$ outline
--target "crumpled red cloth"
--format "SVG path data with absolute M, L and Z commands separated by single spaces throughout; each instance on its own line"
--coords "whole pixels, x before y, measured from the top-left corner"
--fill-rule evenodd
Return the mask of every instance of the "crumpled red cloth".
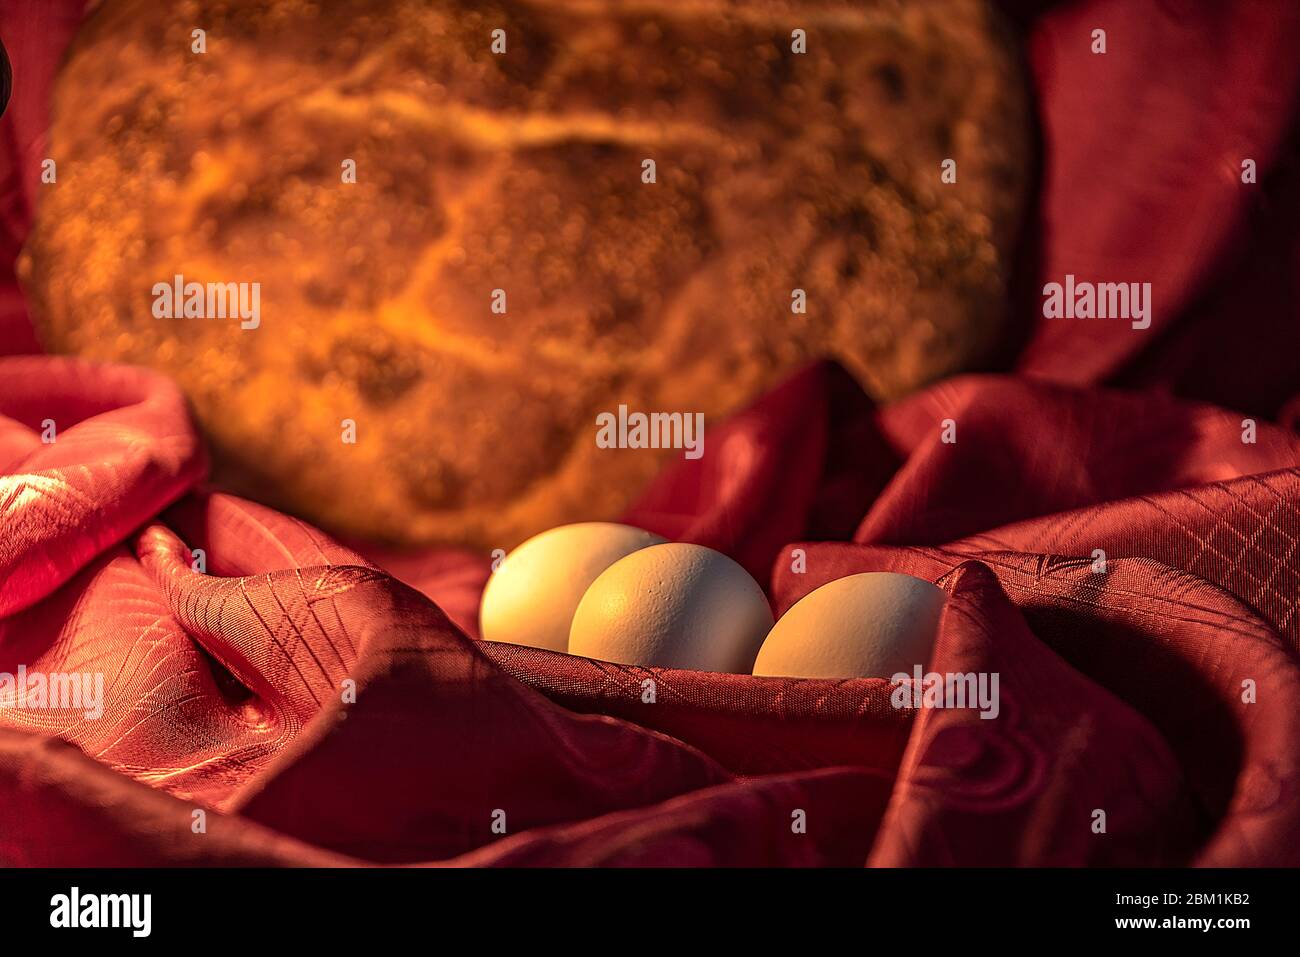
M 999 673 L 1000 717 L 982 721 L 974 711 L 893 709 L 886 681 L 765 679 L 624 666 L 475 640 L 477 602 L 490 557 L 450 550 L 406 557 L 339 542 L 297 520 L 205 487 L 204 449 L 175 386 L 151 372 L 38 355 L 15 287 L 0 296 L 0 482 L 0 671 L 104 672 L 105 715 L 0 708 L 0 862 L 13 864 L 908 865 L 1300 864 L 1300 441 L 1292 424 L 1297 400 L 1297 85 L 1300 9 L 1285 4 L 1125 4 L 1111 0 L 1049 8 L 1008 7 L 1023 27 L 1043 126 L 1042 193 L 1026 246 L 1025 289 L 1062 275 L 1155 283 L 1155 321 L 1149 331 L 1118 324 L 1036 320 L 1032 294 L 1012 374 L 960 376 L 879 410 L 836 365 L 814 364 L 710 432 L 710 454 L 666 471 L 626 516 L 629 522 L 732 553 L 768 587 L 778 614 L 820 584 L 853 572 L 896 569 L 936 581 L 949 593 L 931 671 Z M 0 4 L 0 29 L 19 76 L 15 103 L 0 127 L 0 218 L 9 255 L 18 249 L 40 187 L 29 173 L 42 152 L 42 84 L 77 21 L 77 3 Z M 1260 184 L 1240 184 L 1240 155 L 1258 161 Z M 1108 29 L 1108 54 L 1089 52 L 1092 28 Z M 1256 419 L 1256 442 L 1242 442 L 1243 418 Z

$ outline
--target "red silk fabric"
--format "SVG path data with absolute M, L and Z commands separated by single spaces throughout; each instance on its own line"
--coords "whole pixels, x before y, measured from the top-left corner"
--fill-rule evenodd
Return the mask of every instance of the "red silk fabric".
M 0 444 L 0 671 L 104 672 L 105 716 L 0 707 L 0 862 L 13 864 L 892 865 L 1300 864 L 1300 442 L 1292 424 L 1300 382 L 1297 358 L 1296 99 L 1300 11 L 1287 4 L 1124 4 L 1111 1 L 1020 11 L 1043 125 L 1042 192 L 1026 245 L 1026 289 L 1071 272 L 1083 279 L 1154 282 L 1155 323 L 1143 332 L 1113 323 L 1033 319 L 1039 300 L 1028 295 L 1015 373 L 958 377 L 879 410 L 836 365 L 812 365 L 709 434 L 709 455 L 668 469 L 627 515 L 629 522 L 732 553 L 768 587 L 778 614 L 821 583 L 863 570 L 900 570 L 939 582 L 949 595 L 931 671 L 1000 673 L 1001 714 L 892 708 L 887 682 L 768 679 L 629 667 L 476 640 L 476 608 L 489 557 L 450 550 L 408 557 L 343 545 L 297 520 L 205 487 L 204 449 L 174 384 L 145 371 L 38 355 L 13 280 L 0 297 Z M 11 257 L 31 220 L 52 65 L 77 22 L 77 3 L 0 4 L 0 28 L 19 78 L 0 153 L 0 220 Z M 1257 160 L 1260 184 L 1239 183 L 1243 156 Z M 1092 28 L 1108 29 L 1108 54 L 1089 53 Z M 1241 441 L 1245 417 L 1258 419 L 1256 442 Z M 957 442 L 940 441 L 946 419 L 956 423 Z

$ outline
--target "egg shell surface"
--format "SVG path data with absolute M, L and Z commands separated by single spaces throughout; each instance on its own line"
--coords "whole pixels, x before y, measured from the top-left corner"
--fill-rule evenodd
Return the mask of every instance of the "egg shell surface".
M 926 666 L 936 638 L 939 619 L 946 600 L 944 591 L 928 581 L 901 573 L 875 572 L 846 576 L 823 585 L 802 598 L 780 618 L 763 644 L 753 668 L 753 675 L 818 678 L 891 677 L 898 673 L 911 673 L 915 665 Z
M 590 585 L 607 567 L 636 550 L 666 542 L 662 537 L 632 526 L 602 522 L 589 522 L 555 527 L 528 539 L 508 554 L 492 574 L 482 594 L 480 609 L 480 635 L 484 640 L 517 644 L 563 652 L 567 650 L 570 627 L 575 610 Z
M 720 552 L 694 544 L 671 543 L 648 547 L 615 562 L 599 576 L 583 598 L 573 619 L 569 642 L 569 653 L 618 663 L 743 674 L 750 672 L 756 654 L 773 621 L 770 606 L 761 588 L 741 566 Z

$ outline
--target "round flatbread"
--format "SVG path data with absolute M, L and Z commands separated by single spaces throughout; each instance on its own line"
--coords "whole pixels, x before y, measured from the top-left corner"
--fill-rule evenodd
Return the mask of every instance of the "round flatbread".
M 989 5 L 971 0 L 818 3 L 714 0 L 499 2 L 300 2 L 107 0 L 87 20 L 57 81 L 49 154 L 58 163 L 19 268 L 48 349 L 153 367 L 182 383 L 212 447 L 219 482 L 339 532 L 399 543 L 458 542 L 505 548 L 550 525 L 616 517 L 673 451 L 599 449 L 596 416 L 619 409 L 698 413 L 713 423 L 812 358 L 836 358 L 882 401 L 979 362 L 1003 329 L 1008 265 L 1021 214 L 1028 148 L 1027 100 L 1019 59 Z M 158 316 L 159 290 L 180 275 L 186 283 L 258 285 L 258 319 Z

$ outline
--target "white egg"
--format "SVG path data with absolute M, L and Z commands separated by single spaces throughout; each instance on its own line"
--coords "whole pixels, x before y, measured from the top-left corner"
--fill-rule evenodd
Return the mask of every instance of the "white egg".
M 569 653 L 618 663 L 747 674 L 773 619 L 767 599 L 759 585 L 740 565 L 721 553 L 699 545 L 671 543 L 645 548 L 615 562 L 599 576 L 584 595 L 573 620 L 569 641 Z
M 613 523 L 593 522 L 560 526 L 541 533 L 520 544 L 504 558 L 490 578 L 482 596 L 480 610 L 480 636 L 485 640 L 524 645 L 565 652 L 573 614 L 586 590 L 605 569 L 629 553 L 667 541 L 661 537 L 638 528 Z
M 915 665 L 926 666 L 936 638 L 938 623 L 946 598 L 944 591 L 930 582 L 905 574 L 880 572 L 851 575 L 823 585 L 801 599 L 780 618 L 763 644 L 753 668 L 754 675 L 819 678 L 875 677 L 888 679 L 899 672 L 911 673 Z

